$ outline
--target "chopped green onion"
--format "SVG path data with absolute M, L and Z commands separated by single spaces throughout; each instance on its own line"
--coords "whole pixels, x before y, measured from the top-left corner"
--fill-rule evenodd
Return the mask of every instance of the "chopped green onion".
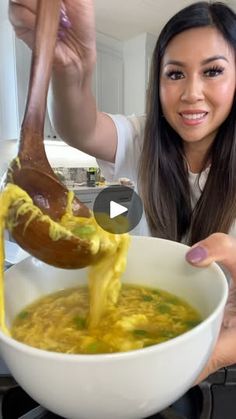
M 94 342 L 90 344 L 87 346 L 87 352 L 90 353 L 96 353 L 98 350 L 98 343 L 96 342 Z
M 139 336 L 147 336 L 148 332 L 146 330 L 140 329 L 135 329 L 133 332 L 134 335 Z
M 186 326 L 186 327 L 191 328 L 195 327 L 196 326 L 200 323 L 198 320 L 189 320 L 185 322 L 184 322 Z
M 153 301 L 153 297 L 148 295 L 143 295 L 142 298 L 142 300 L 148 302 Z
M 30 313 L 24 310 L 23 311 L 19 313 L 18 318 L 22 320 L 26 318 L 29 314 Z
M 96 230 L 94 226 L 90 225 L 86 225 L 82 226 L 77 225 L 72 229 L 72 233 L 77 236 L 82 237 L 80 238 L 86 237 L 95 233 Z
M 86 325 L 86 319 L 82 317 L 78 316 L 76 316 L 73 320 L 75 325 L 77 329 L 82 330 L 80 329 L 85 329 Z
M 162 304 L 158 304 L 156 307 L 158 312 L 162 314 L 166 314 L 171 312 L 171 308 L 168 304 L 160 303 Z
M 180 303 L 180 300 L 176 297 L 173 296 L 168 298 L 168 303 L 172 304 L 177 305 Z

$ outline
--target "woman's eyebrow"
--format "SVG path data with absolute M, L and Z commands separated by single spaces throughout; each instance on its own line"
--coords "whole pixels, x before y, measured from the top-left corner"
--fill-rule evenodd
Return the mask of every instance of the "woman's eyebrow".
M 170 60 L 168 61 L 164 64 L 164 68 L 165 67 L 169 65 L 174 65 L 184 67 L 185 65 L 183 62 L 175 60 Z
M 213 61 L 220 60 L 224 60 L 228 62 L 228 60 L 225 56 L 221 55 L 216 55 L 211 57 L 210 57 L 201 61 L 201 65 L 204 65 L 209 63 Z M 174 65 L 184 67 L 187 65 L 185 63 L 177 60 L 169 60 L 164 64 L 164 68 L 165 67 L 169 65 Z
M 228 62 L 228 60 L 225 56 L 221 55 L 215 55 L 217 56 L 213 56 L 206 59 L 201 62 L 202 65 L 204 65 L 216 60 L 224 60 Z

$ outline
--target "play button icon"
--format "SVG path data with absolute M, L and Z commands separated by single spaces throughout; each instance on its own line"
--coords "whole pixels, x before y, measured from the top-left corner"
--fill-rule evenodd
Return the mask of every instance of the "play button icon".
M 122 205 L 119 204 L 113 201 L 111 201 L 110 204 L 110 218 L 112 219 L 118 216 L 119 215 L 126 213 L 128 210 L 127 208 Z
M 102 228 L 110 233 L 121 234 L 129 232 L 136 227 L 141 219 L 143 211 L 143 207 L 142 202 L 138 194 L 132 188 L 121 185 L 115 185 L 103 189 L 98 195 L 95 200 L 93 208 L 94 216 L 97 222 Z

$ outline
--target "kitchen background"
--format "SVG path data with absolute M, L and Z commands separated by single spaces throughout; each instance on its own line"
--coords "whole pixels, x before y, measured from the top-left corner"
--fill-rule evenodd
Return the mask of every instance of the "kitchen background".
M 145 99 L 151 58 L 156 39 L 164 23 L 178 10 L 194 1 L 186 0 L 94 0 L 96 15 L 97 43 L 97 64 L 94 72 L 93 85 L 93 91 L 100 110 L 111 113 L 140 114 L 145 113 Z M 22 117 L 24 110 L 30 63 L 30 51 L 22 42 L 16 39 L 7 17 L 8 0 L 0 0 L 0 154 L 0 180 L 6 170 L 10 161 L 17 154 L 17 144 Z M 69 186 L 77 188 L 80 199 L 91 207 L 94 200 L 101 187 L 105 185 L 100 173 L 96 178 L 96 186 L 87 186 L 87 168 L 97 167 L 96 159 L 65 144 L 58 136 L 51 124 L 48 115 L 45 122 L 45 146 L 49 161 L 56 171 Z M 235 419 L 236 365 L 231 368 L 220 370 L 203 385 L 201 391 L 196 386 L 186 400 L 177 401 L 180 407 L 188 403 L 194 418 L 199 416 L 199 408 L 203 403 L 204 411 L 201 419 Z M 5 239 L 6 266 L 19 262 L 25 257 L 25 252 L 14 243 Z M 15 385 L 13 378 L 8 375 L 8 370 L 0 357 L 0 407 L 3 393 L 9 388 Z M 236 0 L 223 0 L 236 10 Z M 184 417 L 169 410 L 170 417 Z M 10 403 L 14 407 L 16 400 Z M 211 406 L 215 406 L 213 415 Z
M 145 100 L 148 77 L 152 54 L 158 34 L 163 25 L 172 14 L 184 6 L 195 2 L 190 0 L 112 0 L 94 0 L 96 16 L 97 42 L 97 64 L 94 72 L 93 83 L 93 90 L 99 109 L 109 113 L 140 114 L 145 113 Z M 6 169 L 11 158 L 15 156 L 17 149 L 17 141 L 25 104 L 30 62 L 30 50 L 20 41 L 16 39 L 7 17 L 8 0 L 0 0 L 0 54 L 1 58 L 0 71 L 0 178 Z M 72 186 L 77 182 L 78 186 L 86 183 L 86 168 L 91 167 L 97 167 L 96 160 L 88 155 L 66 145 L 58 136 L 51 124 L 48 115 L 45 122 L 45 146 L 50 163 Z M 225 1 L 236 9 L 236 0 Z M 97 185 L 99 180 L 99 173 L 96 178 Z

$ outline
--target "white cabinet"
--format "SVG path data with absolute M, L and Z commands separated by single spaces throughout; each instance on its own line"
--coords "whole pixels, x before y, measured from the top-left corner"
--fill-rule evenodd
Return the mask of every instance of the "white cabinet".
M 96 188 L 98 187 L 92 188 L 86 187 L 82 187 L 78 190 L 75 190 L 74 192 L 81 202 L 85 204 L 89 209 L 93 210 L 93 207 L 95 200 L 100 192 L 102 191 L 102 188 Z
M 19 129 L 18 122 L 18 111 L 17 94 L 16 81 L 15 52 L 15 40 L 13 32 L 7 17 L 1 15 L 0 24 L 0 54 L 1 58 L 0 71 L 0 141 L 4 140 L 17 138 Z M 6 6 L 5 3 L 0 6 Z M 4 12 L 3 8 L 0 13 Z
M 97 34 L 97 64 L 94 72 L 93 85 L 93 90 L 97 103 L 98 107 L 101 111 L 113 113 L 123 113 L 123 66 L 122 43 L 104 36 L 105 35 Z M 25 105 L 27 88 L 29 77 L 29 73 L 31 53 L 28 47 L 21 41 L 16 38 L 16 52 L 17 88 L 19 111 L 19 120 L 22 121 Z M 45 138 L 57 138 L 57 134 L 51 125 L 48 114 L 45 121 Z
M 124 76 L 123 53 L 123 44 L 118 41 L 100 34 L 97 34 L 97 64 L 95 72 L 95 86 L 94 92 L 97 102 L 99 110 L 115 114 L 124 112 Z
M 156 41 L 156 38 L 152 35 L 148 33 L 143 33 L 134 38 L 124 42 L 124 113 L 127 115 L 134 114 L 140 115 L 145 113 L 146 99 L 146 92 L 148 84 L 149 74 L 152 56 Z
M 80 201 L 93 210 L 94 203 L 99 193 L 103 191 L 104 187 L 88 187 L 80 187 L 74 191 L 75 195 L 80 199 Z M 113 201 L 120 205 L 125 206 L 129 210 L 131 206 L 133 193 L 131 189 L 128 190 L 127 187 L 123 187 L 119 184 L 119 188 L 115 189 L 115 186 L 110 193 Z M 105 197 L 102 201 L 101 198 L 97 204 L 96 212 L 104 212 L 104 204 L 106 207 L 106 201 L 104 201 Z M 110 201 L 110 195 L 109 198 Z

